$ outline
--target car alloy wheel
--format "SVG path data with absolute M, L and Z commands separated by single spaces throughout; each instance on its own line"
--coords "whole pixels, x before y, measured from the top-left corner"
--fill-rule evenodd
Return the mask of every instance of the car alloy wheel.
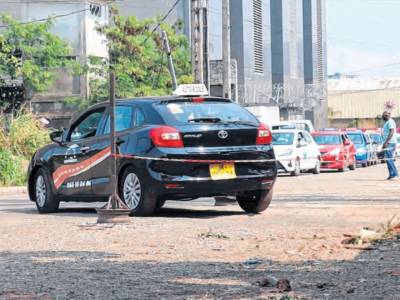
M 42 175 L 39 175 L 36 180 L 35 187 L 35 194 L 37 205 L 40 207 L 44 207 L 46 199 L 46 184 L 44 179 Z
M 141 185 L 139 179 L 136 174 L 132 173 L 129 173 L 126 177 L 124 182 L 123 189 L 123 197 L 125 202 L 129 208 L 129 209 L 133 210 L 137 208 L 140 203 L 141 196 L 142 194 Z

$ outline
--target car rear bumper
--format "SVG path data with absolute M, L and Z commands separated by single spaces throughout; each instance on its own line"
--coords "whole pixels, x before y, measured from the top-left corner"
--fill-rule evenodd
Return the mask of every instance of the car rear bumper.
M 255 146 L 237 148 L 225 153 L 218 153 L 214 152 L 218 148 L 202 150 L 209 152 L 197 153 L 192 153 L 184 155 L 180 153 L 164 153 L 164 157 L 181 159 L 183 158 L 188 160 L 187 162 L 159 161 L 154 161 L 146 163 L 148 173 L 151 181 L 151 186 L 157 188 L 157 194 L 172 199 L 193 198 L 209 196 L 226 195 L 236 195 L 242 192 L 256 190 L 271 189 L 275 181 L 277 174 L 277 165 L 272 147 L 268 146 Z M 234 179 L 216 180 L 211 179 L 210 165 L 219 160 L 224 160 L 233 163 L 236 175 Z M 192 162 L 193 158 L 195 160 L 207 160 L 204 162 Z M 267 160 L 260 163 L 259 160 Z
M 245 191 L 262 190 L 268 190 L 272 189 L 275 183 L 276 177 L 238 177 L 234 179 L 222 180 L 214 180 L 210 179 L 185 181 L 187 180 L 161 181 L 154 179 L 153 188 L 157 188 L 157 196 L 167 198 L 172 200 L 187 199 L 192 199 L 200 197 L 208 197 L 226 195 L 235 196 Z

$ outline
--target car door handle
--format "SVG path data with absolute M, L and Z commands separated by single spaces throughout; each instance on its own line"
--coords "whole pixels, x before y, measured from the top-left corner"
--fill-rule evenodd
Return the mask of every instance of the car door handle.
M 125 143 L 125 140 L 118 138 L 117 137 L 116 144 L 118 146 L 122 144 Z
M 82 152 L 86 152 L 91 149 L 90 148 L 89 146 L 84 146 L 86 147 L 82 147 L 80 148 Z

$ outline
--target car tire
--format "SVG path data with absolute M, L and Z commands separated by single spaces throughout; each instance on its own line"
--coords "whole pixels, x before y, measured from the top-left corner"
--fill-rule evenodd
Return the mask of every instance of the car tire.
M 119 193 L 120 197 L 125 203 L 131 211 L 131 215 L 138 216 L 147 216 L 151 215 L 155 212 L 157 205 L 157 197 L 146 184 L 145 176 L 140 174 L 133 166 L 129 166 L 123 173 L 119 181 Z
M 320 174 L 321 170 L 321 164 L 320 160 L 317 160 L 316 165 L 314 169 L 312 171 L 313 174 Z
M 270 204 L 272 200 L 273 191 L 272 189 L 270 190 L 262 190 L 246 192 L 242 195 L 237 196 L 236 198 L 239 205 L 245 212 L 250 213 L 258 213 L 262 212 L 266 210 Z
M 368 163 L 362 163 L 362 167 L 365 168 L 368 166 Z
M 349 166 L 349 170 L 353 171 L 356 170 L 356 164 L 354 163 L 350 165 Z
M 54 194 L 50 182 L 49 177 L 43 169 L 39 169 L 36 173 L 33 180 L 33 187 L 32 192 L 33 190 L 32 196 L 37 208 L 40 213 L 53 213 L 58 211 L 59 205 L 59 201 Z
M 165 205 L 166 201 L 165 199 L 158 199 L 157 202 L 156 206 L 156 210 L 159 210 L 160 209 Z
M 291 172 L 291 176 L 299 176 L 301 174 L 300 161 L 301 160 L 297 159 L 295 161 L 295 167 L 294 171 Z

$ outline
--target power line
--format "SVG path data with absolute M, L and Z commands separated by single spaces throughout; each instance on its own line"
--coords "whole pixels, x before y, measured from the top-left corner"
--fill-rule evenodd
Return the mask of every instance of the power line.
M 144 45 L 153 34 L 161 25 L 161 23 L 165 21 L 168 16 L 169 16 L 179 3 L 182 0 L 176 0 L 175 2 L 167 12 L 160 20 L 156 26 L 153 29 L 148 36 L 143 42 L 141 45 Z

